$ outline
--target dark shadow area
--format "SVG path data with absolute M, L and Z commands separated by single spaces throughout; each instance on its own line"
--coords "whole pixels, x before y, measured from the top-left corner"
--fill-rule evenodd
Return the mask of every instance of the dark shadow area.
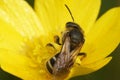
M 32 7 L 33 9 L 34 7 L 34 0 L 26 0 Z
M 108 10 L 114 7 L 120 6 L 120 0 L 100 0 L 102 1 L 101 4 L 101 8 L 99 9 L 101 9 L 99 13 L 98 18 Z
M 0 80 L 23 80 L 9 73 L 4 71 L 0 68 Z

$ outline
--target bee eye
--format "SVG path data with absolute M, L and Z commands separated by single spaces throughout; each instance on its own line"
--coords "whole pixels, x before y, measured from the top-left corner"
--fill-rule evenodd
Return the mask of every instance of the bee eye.
M 76 29 L 74 29 L 70 31 L 70 34 L 69 34 L 72 42 L 78 44 L 83 40 L 83 34 L 78 30 Z

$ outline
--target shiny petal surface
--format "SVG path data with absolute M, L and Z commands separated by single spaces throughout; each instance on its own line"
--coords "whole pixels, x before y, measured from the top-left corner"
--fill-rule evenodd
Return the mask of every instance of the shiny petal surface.
M 22 54 L 12 51 L 8 50 L 10 51 L 4 49 L 0 49 L 0 53 L 3 53 L 1 54 L 0 55 L 0 65 L 2 69 L 10 73 L 14 73 L 12 74 L 14 75 L 21 78 L 25 80 L 42 80 L 40 79 L 45 80 L 48 78 L 48 80 L 50 80 L 49 75 L 47 78 L 47 72 L 46 74 L 45 70 L 40 67 L 41 69 L 40 71 L 39 69 L 35 67 L 35 64 L 34 66 L 33 64 L 29 58 Z M 31 64 L 32 64 L 31 66 L 30 64 Z
M 114 8 L 110 10 L 106 13 L 96 22 L 94 26 L 86 37 L 86 42 L 82 50 L 83 52 L 87 53 L 87 58 L 81 63 L 86 64 L 91 63 L 95 61 L 99 60 L 107 56 L 117 47 L 120 42 L 120 36 L 119 38 L 120 34 L 120 8 L 118 7 L 119 8 Z
M 66 22 L 70 21 L 71 19 L 71 18 L 66 8 L 65 9 L 64 1 L 62 0 L 43 0 L 45 1 L 41 0 L 35 0 L 35 10 L 38 15 L 40 20 L 46 31 L 46 35 L 48 33 L 49 36 L 55 35 L 59 35 L 63 30 L 65 27 Z
M 85 33 L 86 35 L 89 31 L 91 27 L 94 23 L 97 17 L 99 11 L 100 5 L 100 0 L 60 0 L 62 1 L 56 0 L 35 0 L 35 10 L 38 15 L 43 27 L 44 27 L 46 33 L 48 37 L 49 41 L 53 41 L 53 37 L 50 37 L 48 36 L 61 35 L 61 32 L 65 30 L 65 24 L 70 21 L 73 21 L 71 16 L 68 10 L 65 6 L 65 4 L 68 6 L 71 12 L 72 13 L 76 23 L 78 23 L 83 29 L 84 31 L 85 29 Z M 48 35 L 47 33 L 48 31 Z M 97 7 L 94 7 L 95 6 Z
M 21 49 L 21 46 L 23 41 L 23 37 L 13 28 L 12 27 L 10 24 L 5 21 L 4 20 L 4 19 L 0 17 L 0 26 L 1 24 L 0 29 L 0 48 L 4 48 L 9 50 L 13 50 L 17 51 Z
M 31 39 L 34 35 L 34 37 L 40 36 L 41 33 L 42 35 L 44 31 L 43 28 L 42 28 L 40 23 L 32 8 L 23 0 L 14 0 L 16 1 L 10 0 L 3 0 L 1 1 L 0 2 L 0 17 L 4 19 L 5 21 L 12 25 L 12 27 L 16 29 L 22 36 L 25 36 Z
M 0 1 L 0 25 L 1 23 L 0 30 L 0 65 L 2 69 L 25 80 L 40 80 L 41 71 L 38 71 L 38 68 L 32 69 L 35 67 L 31 67 L 31 64 L 34 65 L 32 62 L 33 61 L 24 54 L 25 53 L 26 53 L 25 49 L 23 50 L 24 43 L 24 39 L 26 39 L 30 40 L 35 37 L 40 37 L 41 35 L 43 36 L 44 31 L 40 24 L 39 20 L 30 6 L 23 0 L 14 0 L 16 1 L 10 0 L 4 0 Z M 46 79 L 45 77 L 44 79 Z
M 109 64 L 109 62 L 112 58 L 113 57 L 108 57 L 103 59 L 102 59 L 98 61 L 96 61 L 90 64 L 83 65 L 75 64 L 73 68 L 72 67 L 71 72 L 68 78 L 69 80 L 69 78 L 81 75 L 90 74 L 88 73 L 94 72 L 106 65 L 108 62 Z
M 88 33 L 88 32 L 91 28 L 96 20 L 96 18 L 97 18 L 101 3 L 100 0 L 65 0 L 66 2 L 66 3 L 70 9 L 72 14 L 74 18 L 76 23 L 77 23 L 82 27 L 86 34 Z
M 71 71 L 68 77 L 68 79 L 75 76 L 87 74 L 95 71 L 101 68 L 109 62 L 112 58 L 110 57 L 105 58 L 116 48 L 120 41 L 119 35 L 120 33 L 120 8 L 115 8 L 109 11 L 104 15 L 95 23 L 99 10 L 101 4 L 100 0 L 46 0 L 36 0 L 35 3 L 35 9 L 36 13 L 34 13 L 33 9 L 23 0 L 2 0 L 0 3 L 0 24 L 2 25 L 0 28 L 0 65 L 2 69 L 25 80 L 52 80 L 54 77 L 49 74 L 48 70 L 46 70 L 46 61 L 52 57 L 56 53 L 60 50 L 60 46 L 57 45 L 58 48 L 54 49 L 53 47 L 49 46 L 44 46 L 51 41 L 51 43 L 55 40 L 53 39 L 54 35 L 60 35 L 63 30 L 64 32 L 66 22 L 72 21 L 72 18 L 70 14 L 68 9 L 65 6 L 65 4 L 69 7 L 70 11 L 71 11 L 76 23 L 77 23 L 82 27 L 85 32 L 85 35 L 86 41 L 82 51 L 83 52 L 87 53 L 87 57 L 79 64 L 77 63 L 77 59 L 75 64 L 71 69 Z M 37 12 L 37 17 L 36 15 Z

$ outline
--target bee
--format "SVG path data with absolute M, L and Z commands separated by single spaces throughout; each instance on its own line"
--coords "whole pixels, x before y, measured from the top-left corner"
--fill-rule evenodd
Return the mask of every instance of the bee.
M 73 22 L 67 22 L 65 28 L 66 26 L 66 30 L 63 33 L 62 40 L 62 44 L 58 41 L 60 40 L 58 36 L 53 37 L 55 38 L 55 41 L 57 44 L 62 46 L 60 52 L 58 53 L 49 60 L 46 63 L 47 70 L 52 74 L 55 75 L 60 75 L 66 72 L 69 72 L 70 69 L 73 65 L 74 64 L 77 57 L 78 56 L 82 55 L 84 57 L 87 55 L 84 53 L 79 53 L 85 41 L 83 31 L 78 24 L 74 22 L 74 19 L 70 11 L 70 10 L 66 4 L 65 6 L 68 10 L 73 20 Z M 53 46 L 54 47 L 52 44 L 49 44 L 49 46 Z

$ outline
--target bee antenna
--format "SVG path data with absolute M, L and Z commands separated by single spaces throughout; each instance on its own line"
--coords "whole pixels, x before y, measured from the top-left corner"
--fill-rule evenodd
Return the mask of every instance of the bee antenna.
M 74 23 L 74 18 L 68 6 L 65 4 L 65 6 L 69 12 Z

